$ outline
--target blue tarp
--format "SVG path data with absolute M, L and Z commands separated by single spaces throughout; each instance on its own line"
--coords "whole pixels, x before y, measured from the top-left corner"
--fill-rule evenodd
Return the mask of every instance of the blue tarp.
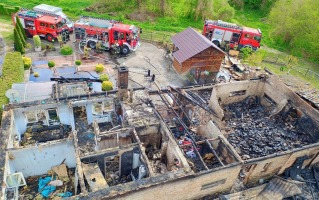
M 70 192 L 64 192 L 66 193 L 61 193 L 57 195 L 57 196 L 65 198 L 66 197 L 71 197 L 72 195 L 72 193 Z
M 42 196 L 48 198 L 52 192 L 53 193 L 56 189 L 56 188 L 57 187 L 53 186 L 47 184 L 51 181 L 51 177 L 47 177 L 43 178 L 39 178 L 38 188 L 38 192 L 40 192 Z

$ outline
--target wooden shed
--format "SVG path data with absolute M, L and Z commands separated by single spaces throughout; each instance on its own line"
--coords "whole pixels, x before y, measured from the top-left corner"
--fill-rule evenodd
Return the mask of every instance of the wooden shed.
M 210 75 L 214 76 L 218 73 L 222 62 L 226 53 L 198 32 L 192 28 L 187 28 L 187 29 L 171 37 L 171 39 L 174 44 L 173 59 L 173 66 L 178 74 L 184 74 L 191 73 L 195 77 L 199 77 L 203 75 L 208 71 Z

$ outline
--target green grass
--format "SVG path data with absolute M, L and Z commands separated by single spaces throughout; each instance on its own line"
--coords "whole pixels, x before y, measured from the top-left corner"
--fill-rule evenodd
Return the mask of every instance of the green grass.
M 2 113 L 2 105 L 6 104 L 8 103 L 8 99 L 5 95 L 6 91 L 11 88 L 13 83 L 23 82 L 24 78 L 24 68 L 21 54 L 18 52 L 9 52 L 11 53 L 7 53 L 4 59 L 3 66 L 3 73 L 1 78 L 0 79 L 0 106 L 1 104 L 0 111 L 1 115 Z
M 6 44 L 12 46 L 13 44 L 13 28 L 12 31 L 8 32 L 9 31 L 1 31 L 0 33 L 3 37 L 5 40 Z M 13 25 L 12 22 L 11 17 L 6 15 L 0 15 L 0 24 L 4 24 Z
M 163 17 L 158 16 L 154 18 L 150 17 L 147 21 L 144 22 L 128 20 L 126 16 L 136 10 L 136 1 L 129 1 L 124 10 L 118 9 L 116 7 L 112 8 L 113 16 L 85 11 L 86 8 L 94 4 L 97 0 L 49 0 L 45 3 L 63 8 L 63 10 L 72 20 L 76 20 L 79 16 L 84 15 L 99 17 L 103 18 L 120 20 L 125 23 L 137 25 L 144 29 L 141 35 L 142 39 L 164 40 L 164 42 L 170 42 L 170 36 L 183 30 L 188 27 L 192 27 L 202 31 L 203 24 L 203 20 L 195 20 L 187 18 Z M 267 21 L 263 13 L 257 10 L 249 10 L 237 10 L 234 17 L 231 22 L 254 28 L 260 28 L 263 34 L 263 38 L 261 44 L 263 46 L 276 49 L 282 51 L 289 52 L 288 45 L 281 42 L 273 40 L 271 34 L 272 27 Z M 31 0 L 27 1 L 17 0 L 4 0 L 1 2 L 11 5 L 18 5 L 27 8 L 31 8 L 43 2 L 40 0 Z M 308 68 L 313 71 L 319 73 L 319 69 L 316 65 L 318 63 L 312 63 L 304 59 L 300 58 L 299 67 Z M 309 82 L 318 88 L 318 81 L 313 79 L 309 79 L 309 77 L 305 77 L 296 71 L 292 70 L 290 73 Z M 13 44 L 13 33 L 2 33 L 8 44 Z M 0 23 L 12 23 L 10 16 L 0 16 Z M 269 66 L 273 71 L 279 74 L 282 72 L 274 66 Z M 278 54 L 282 59 L 288 54 Z M 109 10 L 107 13 L 111 13 Z

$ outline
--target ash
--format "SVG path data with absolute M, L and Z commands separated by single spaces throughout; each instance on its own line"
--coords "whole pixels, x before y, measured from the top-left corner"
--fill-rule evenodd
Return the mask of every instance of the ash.
M 313 143 L 313 142 L 310 136 L 300 131 L 296 128 L 298 121 L 296 110 L 292 107 L 286 107 L 278 115 L 271 116 L 270 112 L 275 108 L 273 107 L 265 107 L 260 104 L 258 97 L 249 97 L 241 102 L 229 105 L 224 108 L 226 116 L 229 116 L 229 120 L 225 117 L 226 125 L 230 133 L 228 137 L 229 142 L 234 146 L 236 150 L 244 160 L 247 159 L 261 157 L 278 152 L 290 150 L 295 148 L 299 148 L 305 145 Z

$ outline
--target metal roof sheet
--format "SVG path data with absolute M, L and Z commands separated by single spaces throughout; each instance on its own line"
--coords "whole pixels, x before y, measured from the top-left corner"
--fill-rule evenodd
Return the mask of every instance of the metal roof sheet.
M 201 34 L 192 28 L 187 28 L 187 29 L 171 37 L 172 42 L 178 47 L 177 51 L 173 52 L 173 56 L 176 58 L 179 63 L 181 63 L 188 59 L 205 50 L 210 47 L 212 47 L 218 50 L 224 54 L 226 53 L 221 50 L 221 49 L 214 44 Z
M 12 89 L 17 90 L 19 93 L 19 97 L 17 97 L 19 101 L 19 103 L 28 102 L 47 99 L 51 97 L 52 89 L 52 85 L 56 82 L 28 82 L 24 83 L 15 83 L 12 85 Z

